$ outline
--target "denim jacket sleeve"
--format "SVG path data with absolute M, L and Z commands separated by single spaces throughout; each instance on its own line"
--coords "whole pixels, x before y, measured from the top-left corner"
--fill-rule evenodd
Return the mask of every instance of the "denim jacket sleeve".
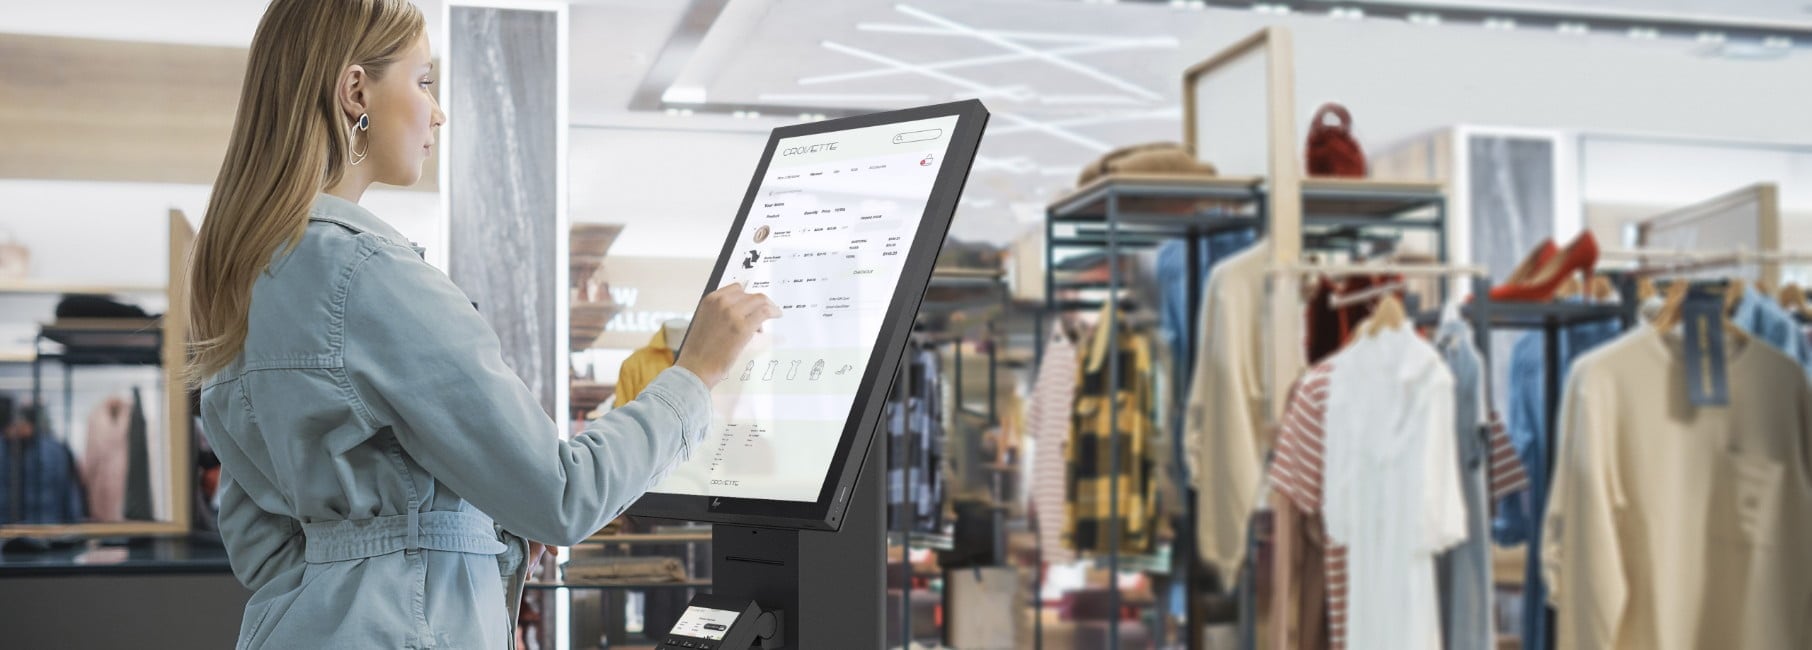
M 708 388 L 695 375 L 677 366 L 664 371 L 635 401 L 594 421 L 568 441 L 559 438 L 555 424 L 518 377 L 505 365 L 496 335 L 449 278 L 404 247 L 381 243 L 373 245 L 348 271 L 342 332 L 347 387 L 357 412 L 375 430 L 390 427 L 406 452 L 431 475 L 494 519 L 502 528 L 531 539 L 564 546 L 580 542 L 617 516 L 674 465 L 684 460 L 703 438 L 711 416 Z
M 294 518 L 268 513 L 251 498 L 223 463 L 220 474 L 220 501 L 219 528 L 235 577 L 250 590 L 257 591 L 287 571 L 304 566 L 305 545 L 301 526 Z

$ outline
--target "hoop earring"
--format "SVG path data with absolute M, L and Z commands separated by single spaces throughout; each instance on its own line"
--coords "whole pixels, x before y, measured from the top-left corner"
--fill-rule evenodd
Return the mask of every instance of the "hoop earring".
M 361 114 L 349 135 L 348 145 L 350 165 L 355 166 L 359 165 L 365 158 L 369 151 L 369 142 L 367 139 L 367 144 L 366 151 L 362 152 L 357 151 L 353 149 L 354 142 L 358 133 L 368 131 L 369 125 L 369 119 L 368 114 Z

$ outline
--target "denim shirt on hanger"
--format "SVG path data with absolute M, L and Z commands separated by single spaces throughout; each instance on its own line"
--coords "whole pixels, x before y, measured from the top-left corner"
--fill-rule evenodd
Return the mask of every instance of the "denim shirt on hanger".
M 46 418 L 39 417 L 36 431 L 31 437 L 14 440 L 0 436 L 0 524 L 82 524 L 88 517 L 84 487 L 79 478 L 74 457 L 69 447 L 48 429 Z M 23 488 L 18 495 L 11 492 L 16 478 Z M 18 518 L 14 519 L 13 506 L 16 500 L 19 507 Z M 15 478 L 11 473 L 17 468 L 21 475 Z
M 1772 299 L 1750 286 L 1744 294 L 1731 318 L 1732 322 L 1751 334 L 1785 353 L 1799 364 L 1812 379 L 1812 346 L 1798 322 Z

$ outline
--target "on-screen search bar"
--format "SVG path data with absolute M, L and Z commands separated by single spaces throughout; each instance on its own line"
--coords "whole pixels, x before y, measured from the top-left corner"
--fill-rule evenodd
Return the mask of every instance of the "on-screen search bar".
M 899 133 L 893 136 L 892 141 L 895 144 L 903 144 L 922 141 L 935 140 L 941 138 L 942 133 L 942 129 L 928 129 L 923 130 Z

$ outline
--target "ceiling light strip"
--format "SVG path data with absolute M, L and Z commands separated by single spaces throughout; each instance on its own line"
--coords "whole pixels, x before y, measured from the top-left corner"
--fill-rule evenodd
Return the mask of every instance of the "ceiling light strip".
M 1031 55 L 1052 64 L 1113 86 L 1119 89 L 1152 101 L 1159 101 L 1165 98 L 1158 93 L 1092 67 L 1058 56 L 1053 56 L 1010 40 L 986 33 L 908 5 L 895 5 L 896 11 L 949 29 L 962 31 L 976 38 L 1009 50 Z

